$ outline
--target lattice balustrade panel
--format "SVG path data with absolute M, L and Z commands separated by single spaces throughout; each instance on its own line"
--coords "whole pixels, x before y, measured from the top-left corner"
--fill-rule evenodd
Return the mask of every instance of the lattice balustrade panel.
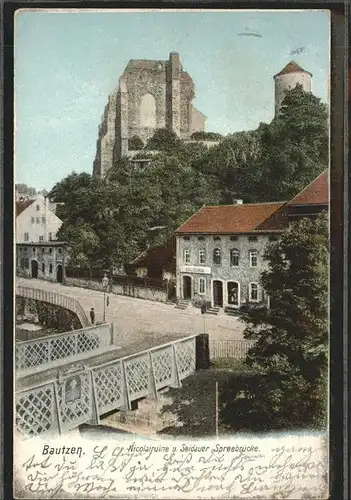
M 79 380 L 79 395 L 74 399 L 68 400 L 67 381 L 66 379 L 63 383 L 58 384 L 58 395 L 62 426 L 66 430 L 72 428 L 89 421 L 93 415 L 93 396 L 91 382 L 89 373 L 81 373 L 81 374 L 70 377 Z
M 29 343 L 24 345 L 16 345 L 16 368 L 21 369 L 33 367 L 37 366 L 43 363 L 47 363 L 49 360 L 49 346 L 47 341 L 43 340 L 42 341 L 38 340 L 38 341 Z
M 100 415 L 113 409 L 121 407 L 124 403 L 122 366 L 120 362 L 115 364 L 97 369 L 93 371 L 98 406 Z
M 53 361 L 75 355 L 77 353 L 76 340 L 76 335 L 72 334 L 73 335 L 66 335 L 50 341 L 51 360 Z
M 173 365 L 174 363 L 172 346 L 171 346 L 152 352 L 152 356 L 156 388 L 165 387 L 165 386 L 174 382 L 173 377 L 174 379 L 173 373 L 174 375 Z
M 149 376 L 149 355 L 145 354 L 137 357 L 132 358 L 125 361 L 125 365 L 127 382 L 129 397 L 131 400 L 140 397 L 146 396 L 148 392 Z
M 19 433 L 25 436 L 32 437 L 50 431 L 57 431 L 57 424 L 55 410 L 54 388 L 52 383 L 49 385 L 27 391 L 16 395 L 16 426 Z
M 99 348 L 100 342 L 99 336 L 95 333 L 91 332 L 84 332 L 77 334 L 77 345 L 78 353 L 84 352 L 88 352 L 93 350 Z
M 186 377 L 195 371 L 195 360 L 196 356 L 195 347 L 195 338 L 192 338 L 185 341 L 176 343 L 175 345 L 177 360 L 178 367 L 180 379 L 182 379 Z

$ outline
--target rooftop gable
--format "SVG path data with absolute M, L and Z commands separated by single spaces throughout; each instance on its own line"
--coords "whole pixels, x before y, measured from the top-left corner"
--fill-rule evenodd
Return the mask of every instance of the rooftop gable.
M 294 73 L 306 73 L 310 75 L 312 78 L 312 73 L 309 72 L 305 70 L 294 61 L 290 61 L 281 71 L 274 75 L 274 78 L 280 76 L 287 74 Z
M 329 181 L 328 168 L 316 178 L 290 201 L 288 205 L 328 205 L 329 201 Z
M 16 204 L 16 217 L 17 217 L 32 204 L 35 200 L 33 199 L 24 199 L 26 200 L 17 201 Z

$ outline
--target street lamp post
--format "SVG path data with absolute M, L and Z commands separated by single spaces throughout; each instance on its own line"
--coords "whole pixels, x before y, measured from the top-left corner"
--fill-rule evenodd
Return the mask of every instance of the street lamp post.
M 105 324 L 106 318 L 106 299 L 105 301 L 106 294 L 106 290 L 109 283 L 108 277 L 107 276 L 105 272 L 103 279 L 102 277 L 102 283 L 104 295 L 103 298 L 104 302 L 103 317 L 103 321 Z

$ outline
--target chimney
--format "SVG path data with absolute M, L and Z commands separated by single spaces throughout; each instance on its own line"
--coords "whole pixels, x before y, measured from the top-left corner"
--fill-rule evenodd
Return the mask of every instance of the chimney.
M 233 199 L 233 204 L 243 204 L 243 200 L 241 199 Z

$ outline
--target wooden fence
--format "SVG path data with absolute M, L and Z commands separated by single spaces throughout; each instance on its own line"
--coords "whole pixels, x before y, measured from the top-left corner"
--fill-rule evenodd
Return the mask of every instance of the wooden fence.
M 254 341 L 240 340 L 210 340 L 209 342 L 210 358 L 213 359 L 222 358 L 245 359 L 247 355 L 249 349 L 254 345 Z

